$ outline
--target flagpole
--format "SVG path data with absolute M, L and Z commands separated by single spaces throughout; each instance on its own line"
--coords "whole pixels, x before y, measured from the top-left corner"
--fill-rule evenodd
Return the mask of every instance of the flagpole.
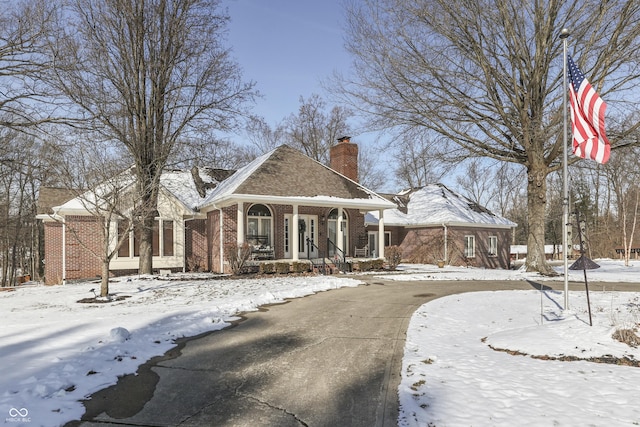
M 562 229 L 563 241 L 564 280 L 564 309 L 569 310 L 568 285 L 568 265 L 569 245 L 568 236 L 569 214 L 569 201 L 568 178 L 568 146 L 567 135 L 568 131 L 567 114 L 567 94 L 568 90 L 567 83 L 567 39 L 571 32 L 566 28 L 562 28 L 559 38 L 563 40 L 563 225 Z

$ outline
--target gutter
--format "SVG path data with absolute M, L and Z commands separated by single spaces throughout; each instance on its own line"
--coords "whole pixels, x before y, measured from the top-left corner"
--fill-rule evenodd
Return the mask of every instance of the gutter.
M 447 226 L 444 222 L 442 225 L 444 233 L 444 261 L 446 265 L 448 262 L 448 230 Z

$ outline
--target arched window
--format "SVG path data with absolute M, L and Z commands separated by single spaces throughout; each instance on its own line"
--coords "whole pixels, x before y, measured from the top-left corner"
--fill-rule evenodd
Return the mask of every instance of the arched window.
M 272 247 L 272 216 L 271 212 L 267 206 L 261 204 L 251 205 L 248 211 L 247 218 L 247 231 L 246 242 L 252 245 L 257 246 Z

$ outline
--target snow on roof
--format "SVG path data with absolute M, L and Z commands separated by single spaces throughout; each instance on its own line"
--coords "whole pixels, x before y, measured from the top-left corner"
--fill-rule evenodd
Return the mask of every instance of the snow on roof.
M 181 203 L 187 208 L 192 210 L 197 207 L 202 199 L 199 194 L 198 190 L 191 171 L 179 170 L 163 171 L 160 181 L 161 187 L 168 191 Z M 100 185 L 94 190 L 90 190 L 81 195 L 70 200 L 55 209 L 57 210 L 66 211 L 85 211 L 101 201 L 104 198 L 108 191 L 112 191 L 115 185 L 122 189 L 126 188 L 134 182 L 134 178 L 128 171 L 121 174 L 117 177 L 117 181 L 110 181 Z M 199 168 L 198 173 L 202 181 L 206 184 L 215 184 L 218 182 L 208 173 L 206 168 Z
M 110 194 L 116 191 L 120 191 L 132 184 L 134 180 L 128 171 L 125 172 L 105 181 L 94 189 L 86 191 L 82 194 L 69 200 L 61 205 L 53 207 L 54 212 L 63 211 L 92 211 L 103 206 L 106 200 L 110 199 Z
M 178 170 L 176 171 L 163 172 L 161 179 L 161 186 L 171 193 L 186 207 L 190 209 L 195 209 L 201 202 L 202 198 L 199 193 L 191 171 Z M 205 184 L 214 184 L 218 182 L 206 173 L 206 169 L 198 168 L 197 170 L 200 177 Z
M 384 219 L 385 225 L 404 226 L 420 226 L 450 224 L 462 225 L 466 224 L 473 225 L 490 225 L 498 227 L 516 227 L 517 224 L 492 212 L 441 184 L 432 184 L 410 192 L 402 191 L 392 198 L 400 207 L 396 209 L 388 209 L 384 211 Z M 378 223 L 378 212 L 372 211 L 367 214 L 365 221 L 371 223 Z
M 254 171 L 271 156 L 276 149 L 274 149 L 258 157 L 245 166 L 239 169 L 231 176 L 225 180 L 203 199 L 201 198 L 198 206 L 202 206 L 206 205 L 214 200 L 231 195 L 245 180 L 249 178 Z

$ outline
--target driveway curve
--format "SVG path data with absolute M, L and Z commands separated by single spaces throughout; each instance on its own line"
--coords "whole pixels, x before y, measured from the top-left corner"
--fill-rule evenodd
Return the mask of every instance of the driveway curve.
M 528 282 L 416 281 L 391 281 L 372 276 L 360 278 L 366 283 L 358 287 L 333 290 L 271 306 L 247 314 L 230 328 L 182 340 L 175 349 L 142 365 L 136 375 L 123 376 L 118 384 L 94 394 L 85 404 L 87 410 L 81 421 L 70 422 L 66 426 L 279 426 L 345 426 L 388 427 L 398 425 L 398 391 L 406 332 L 412 314 L 422 304 L 442 296 L 464 292 L 509 289 L 531 289 L 536 285 Z

